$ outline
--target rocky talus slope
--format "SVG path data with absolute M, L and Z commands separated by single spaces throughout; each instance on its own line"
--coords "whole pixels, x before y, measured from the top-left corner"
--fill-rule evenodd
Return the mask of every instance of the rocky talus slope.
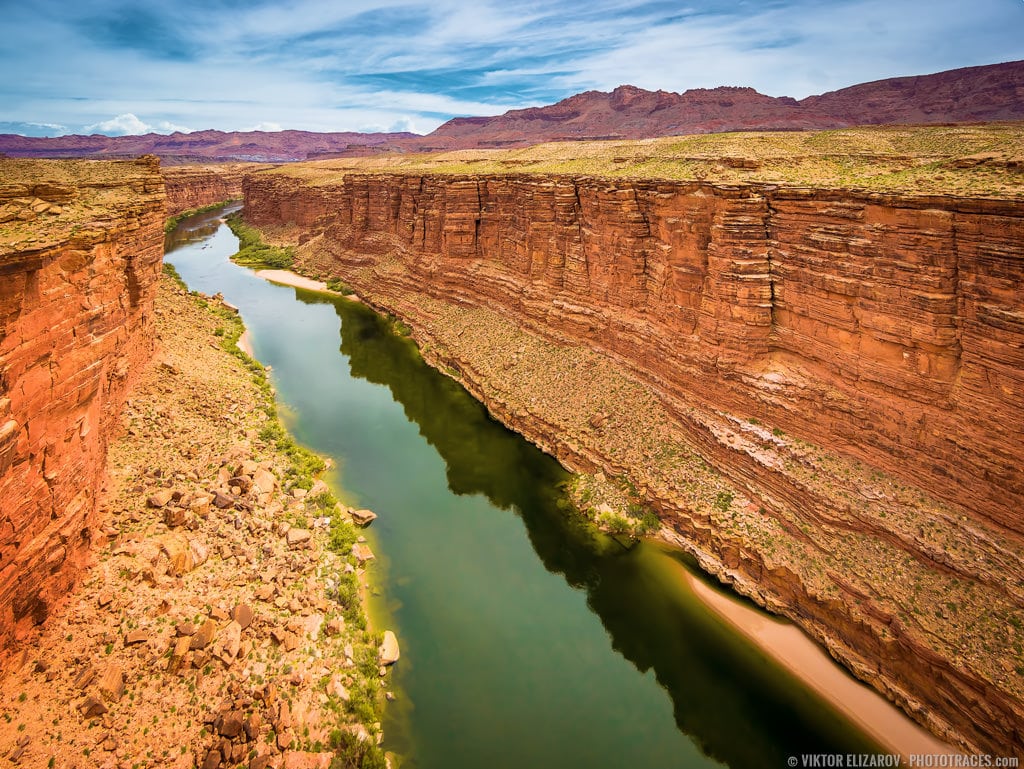
M 223 349 L 237 321 L 215 298 L 202 303 L 165 277 L 156 300 L 157 354 L 143 369 L 119 420 L 110 458 L 90 568 L 63 611 L 57 613 L 9 659 L 0 690 L 0 754 L 19 766 L 94 767 L 328 767 L 339 752 L 355 762 L 374 746 L 383 676 L 376 639 L 366 631 L 355 580 L 364 573 L 362 562 L 329 549 L 328 539 L 355 541 L 357 534 L 349 524 L 332 523 L 322 505 L 326 488 L 320 481 L 305 489 L 291 452 L 280 450 L 270 391 L 253 380 L 252 370 Z
M 380 173 L 369 167 L 332 176 L 322 167 L 252 175 L 245 183 L 246 218 L 269 233 L 297 240 L 303 270 L 347 281 L 362 298 L 410 322 L 427 358 L 460 378 L 498 417 L 576 469 L 593 472 L 592 498 L 604 483 L 619 484 L 662 517 L 662 537 L 675 542 L 738 590 L 796 621 L 854 671 L 940 735 L 967 749 L 1005 754 L 1024 740 L 1023 591 L 1024 423 L 1014 417 L 1024 405 L 1024 208 L 1019 200 L 749 183 L 620 179 L 542 174 Z
M 108 438 L 138 370 L 150 356 L 153 344 L 153 303 L 163 250 L 164 188 L 155 158 L 117 162 L 0 160 L 0 644 L 5 647 L 42 622 L 67 592 L 90 550 Z
M 360 597 L 365 561 L 373 555 L 324 484 L 311 476 L 323 462 L 292 444 L 277 420 L 271 390 L 255 362 L 230 354 L 242 329 L 239 318 L 215 299 L 201 301 L 161 274 L 165 212 L 164 184 L 155 157 L 134 161 L 0 161 L 0 756 L 13 765 L 37 767 L 326 767 L 335 761 L 384 766 L 377 740 L 385 676 L 398 651 L 367 632 Z

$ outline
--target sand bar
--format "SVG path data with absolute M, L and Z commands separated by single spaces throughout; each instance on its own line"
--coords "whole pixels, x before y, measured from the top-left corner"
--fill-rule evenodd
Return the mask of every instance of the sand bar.
M 239 338 L 237 344 L 238 347 L 251 358 L 255 358 L 251 342 L 251 338 L 248 329 L 246 329 Z
M 708 586 L 680 564 L 676 564 L 679 573 L 693 593 L 722 619 L 746 637 L 821 696 L 889 751 L 902 756 L 907 763 L 911 754 L 954 754 L 959 752 L 931 734 L 878 693 L 846 672 L 816 643 L 796 626 L 770 616 Z
M 255 272 L 257 276 L 266 280 L 273 282 L 304 289 L 329 293 L 338 293 L 329 290 L 324 282 L 314 280 L 288 270 L 272 269 L 274 270 L 259 270 Z

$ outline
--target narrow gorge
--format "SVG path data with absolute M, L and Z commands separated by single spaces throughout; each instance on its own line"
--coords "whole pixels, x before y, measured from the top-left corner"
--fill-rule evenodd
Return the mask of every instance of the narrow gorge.
M 298 266 L 308 274 L 342 279 L 364 300 L 409 322 L 426 358 L 461 381 L 500 419 L 584 476 L 583 505 L 622 498 L 657 511 L 661 537 L 692 554 L 704 568 L 760 604 L 793 620 L 853 671 L 934 732 L 966 750 L 999 754 L 1024 740 L 1024 666 L 1020 666 L 1024 562 L 1022 394 L 1024 390 L 1024 208 L 1014 196 L 948 195 L 778 183 L 640 179 L 578 174 L 425 172 L 324 164 L 311 173 L 300 166 L 246 176 L 245 219 L 280 241 L 298 244 Z

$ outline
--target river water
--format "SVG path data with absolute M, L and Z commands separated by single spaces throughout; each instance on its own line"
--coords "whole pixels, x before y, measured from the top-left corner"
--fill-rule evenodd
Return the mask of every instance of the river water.
M 423 363 L 411 341 L 393 333 L 384 321 L 360 304 L 266 282 L 228 260 L 238 242 L 214 212 L 185 219 L 168 239 L 167 257 L 193 290 L 222 294 L 241 310 L 257 358 L 269 367 L 285 423 L 299 441 L 337 463 L 328 480 L 349 505 L 372 508 L 380 517 L 367 531 L 377 559 L 371 566 L 371 617 L 375 627 L 395 629 L 403 651 L 389 684 L 398 697 L 386 710 L 385 747 L 402 757 L 406 769 L 608 769 L 660 767 L 782 767 L 797 754 L 875 752 L 875 745 L 829 705 L 711 611 L 679 575 L 681 558 L 649 545 L 626 547 L 568 515 L 560 485 L 569 476 L 555 461 L 495 421 L 459 385 Z

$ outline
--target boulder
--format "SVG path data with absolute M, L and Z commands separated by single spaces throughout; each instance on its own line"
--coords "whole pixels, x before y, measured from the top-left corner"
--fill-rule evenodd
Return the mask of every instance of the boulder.
M 97 687 L 104 699 L 110 702 L 118 702 L 124 693 L 125 687 L 124 672 L 120 665 L 113 663 L 109 663 L 101 674 L 97 683 Z
M 377 518 L 376 514 L 370 510 L 366 509 L 360 509 L 358 510 L 351 510 L 350 515 L 354 523 L 360 526 L 364 526 L 368 525 Z
M 334 753 L 322 752 L 289 751 L 284 754 L 283 769 L 329 769 L 334 758 Z
M 275 476 L 270 472 L 262 468 L 258 468 L 253 474 L 252 479 L 252 484 L 254 491 L 258 494 L 268 494 L 273 492 L 277 486 L 277 481 Z
M 352 553 L 358 560 L 362 564 L 370 560 L 374 559 L 374 555 L 369 546 L 364 543 L 356 542 L 352 548 Z
M 246 604 L 239 604 L 234 607 L 231 614 L 232 619 L 240 626 L 241 630 L 247 629 L 252 623 L 254 616 L 252 608 Z
M 207 619 L 191 638 L 189 648 L 192 650 L 200 650 L 206 648 L 212 641 L 217 631 L 217 624 L 211 619 Z
M 241 642 L 241 626 L 233 620 L 227 624 L 218 638 L 216 648 L 213 653 L 218 657 L 228 666 L 238 655 Z
M 133 630 L 125 636 L 124 642 L 126 646 L 134 645 L 144 643 L 149 640 L 149 635 L 148 631 L 141 629 Z
M 108 708 L 100 700 L 93 696 L 89 696 L 77 707 L 85 718 L 91 718 L 103 715 L 108 712 Z
M 296 548 L 304 546 L 310 541 L 312 535 L 310 531 L 306 529 L 294 528 L 290 528 L 285 535 L 287 544 L 289 548 Z
M 232 507 L 236 501 L 231 496 L 218 491 L 214 493 L 213 504 L 219 509 L 226 509 Z
M 391 665 L 398 661 L 400 657 L 400 651 L 397 638 L 392 630 L 386 630 L 383 639 L 379 649 L 379 659 L 382 665 Z
M 173 490 L 164 488 L 157 491 L 150 495 L 147 500 L 147 504 L 151 507 L 157 508 L 161 508 L 171 501 L 173 494 Z

